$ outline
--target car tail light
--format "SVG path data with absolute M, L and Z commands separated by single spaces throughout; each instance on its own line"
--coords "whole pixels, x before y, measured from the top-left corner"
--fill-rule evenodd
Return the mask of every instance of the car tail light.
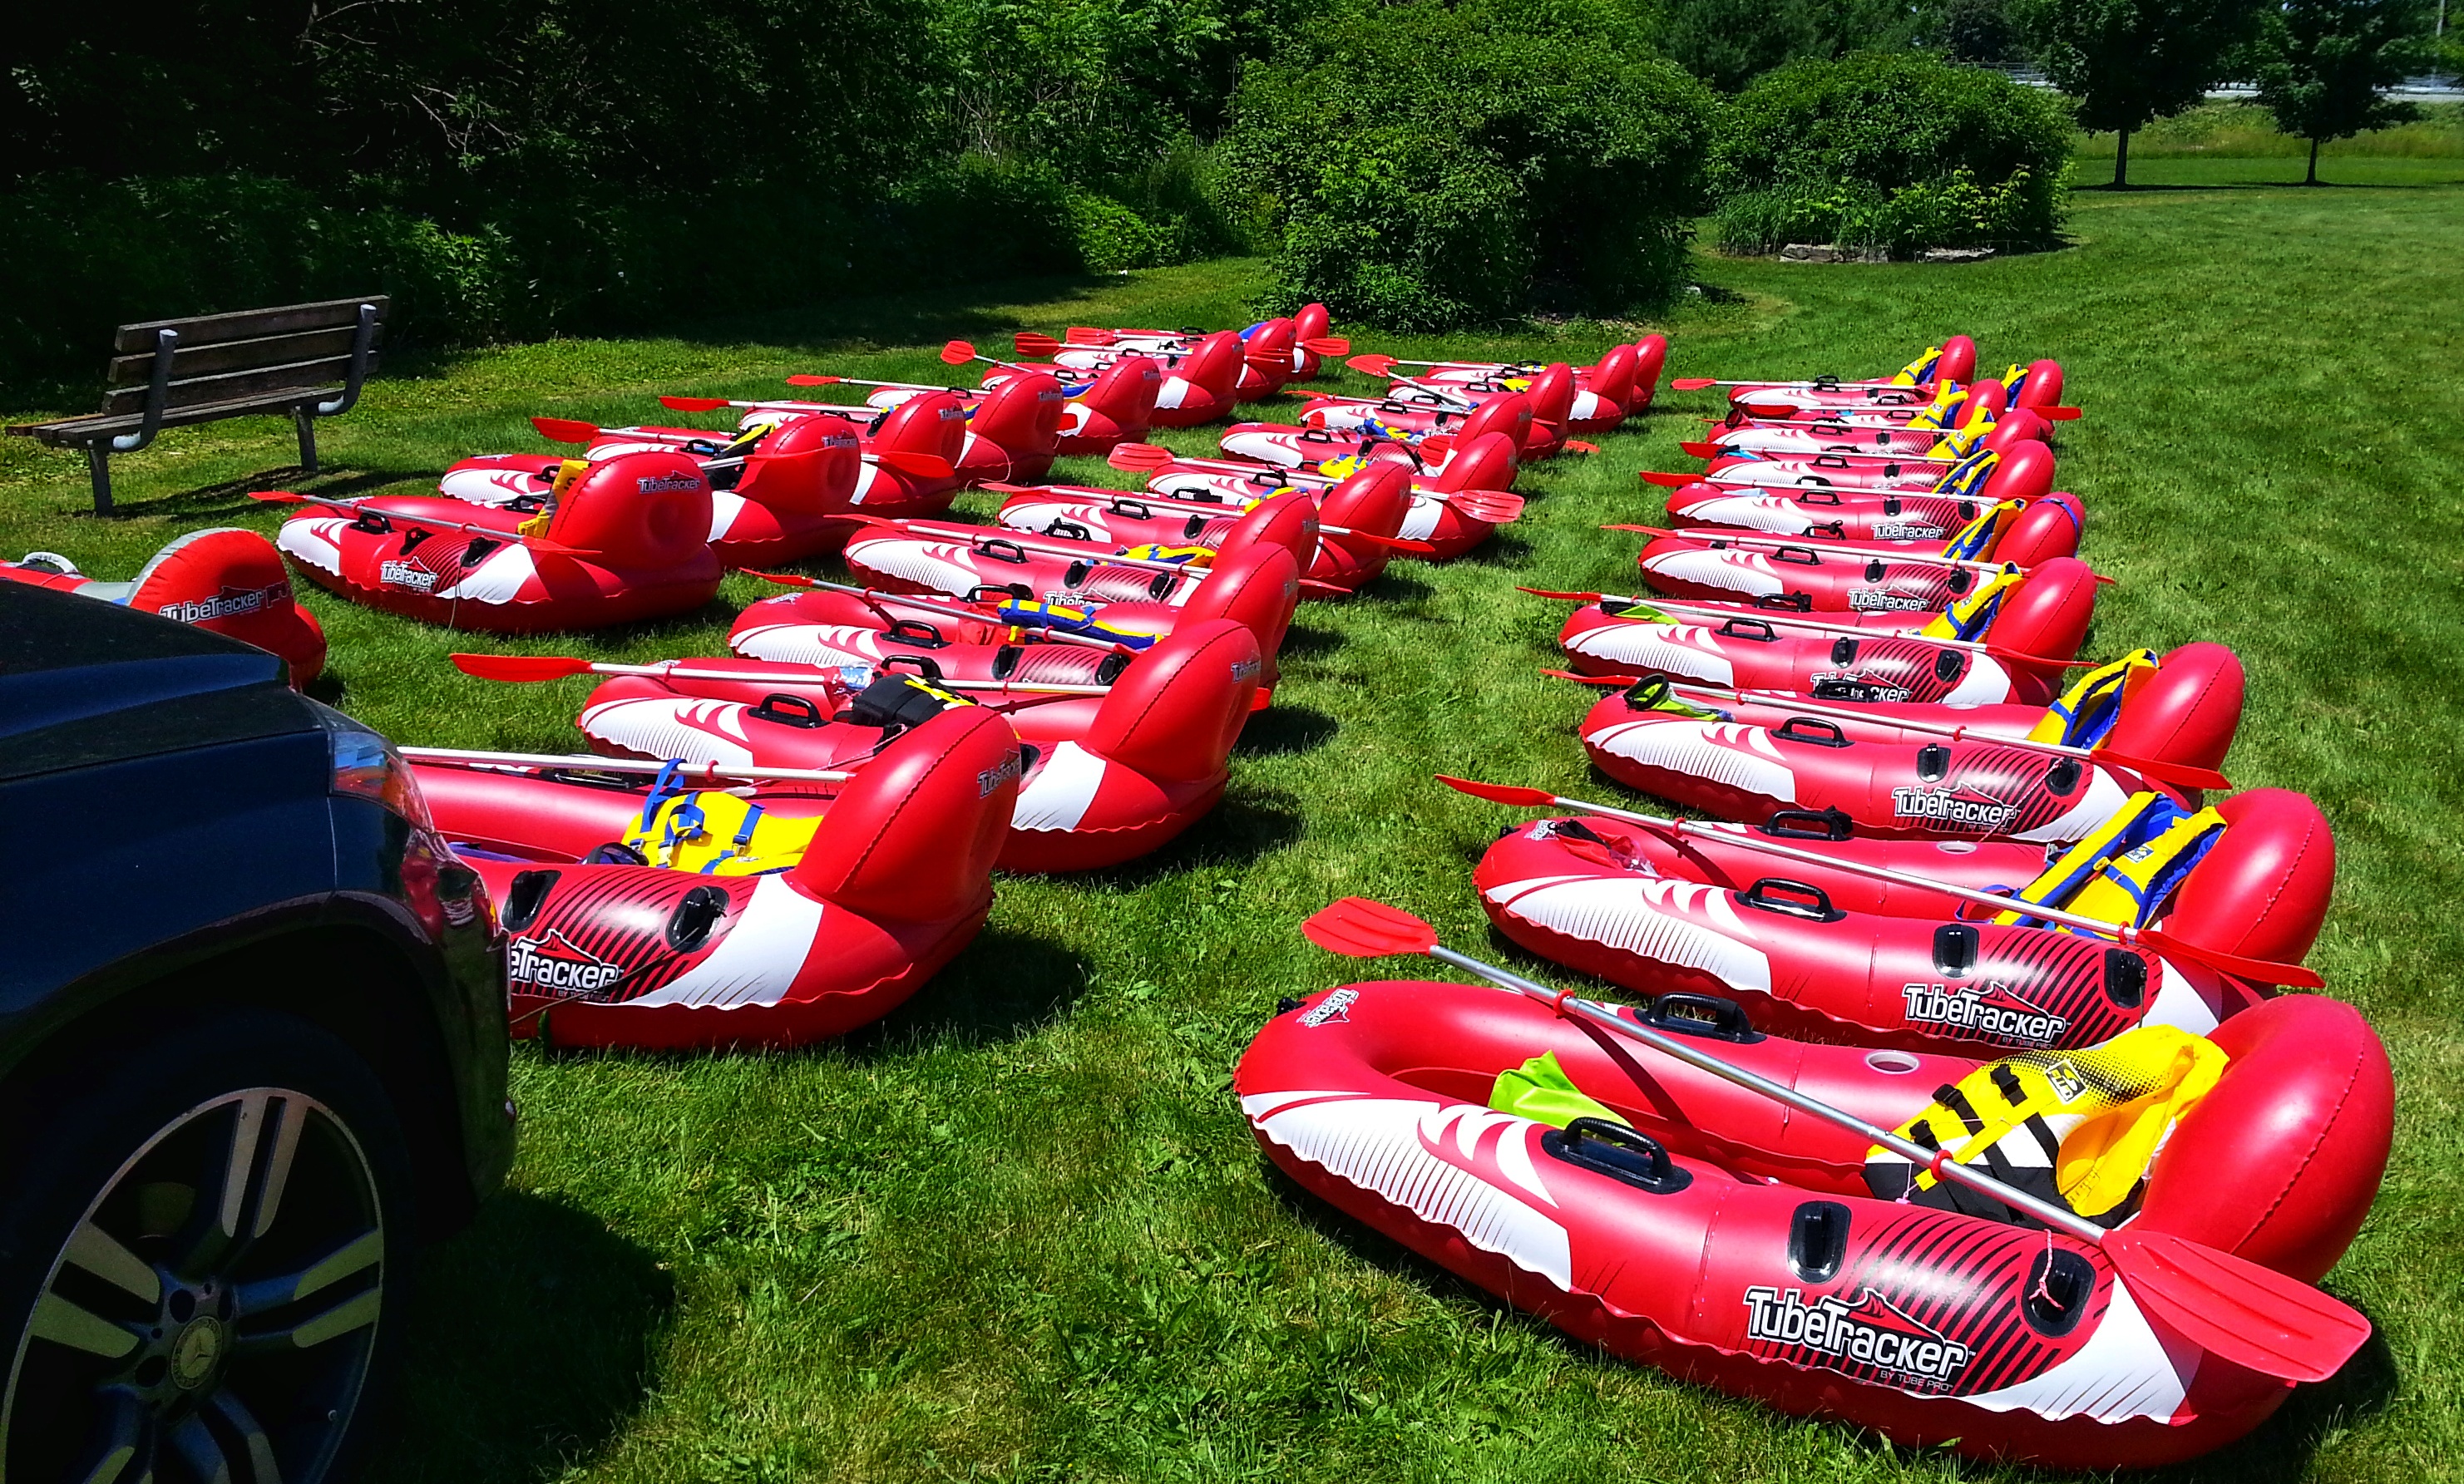
M 331 791 L 338 796 L 362 797 L 377 803 L 421 829 L 433 829 L 432 820 L 410 767 L 384 735 L 340 712 L 319 706 L 320 719 L 328 734 L 332 759 Z

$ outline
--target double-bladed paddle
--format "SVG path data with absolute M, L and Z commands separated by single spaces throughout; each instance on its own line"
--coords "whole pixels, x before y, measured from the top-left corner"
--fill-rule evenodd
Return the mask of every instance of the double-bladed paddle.
M 1925 644 L 1982 653 L 2000 661 L 2059 667 L 2089 668 L 2103 662 L 2060 659 L 2039 656 L 1985 642 L 1883 631 L 1795 616 L 1780 610 L 1741 610 L 1645 597 L 1517 587 L 1520 592 L 1544 599 L 1602 604 L 1638 605 L 1684 617 L 1746 622 L 1798 628 L 1812 632 L 1860 637 L 1918 638 Z

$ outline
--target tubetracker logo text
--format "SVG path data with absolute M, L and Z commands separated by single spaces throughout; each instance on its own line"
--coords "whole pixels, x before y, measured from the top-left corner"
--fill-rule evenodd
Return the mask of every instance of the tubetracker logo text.
M 1875 588 L 1851 588 L 1849 595 L 1849 603 L 1852 610 L 1862 611 L 1912 610 L 1925 607 L 1925 600 L 1922 597 Z
M 508 978 L 512 983 L 531 986 L 539 991 L 583 995 L 605 990 L 624 976 L 625 970 L 573 945 L 561 930 L 552 930 L 545 939 L 517 938 L 508 946 Z
M 1993 831 L 2008 827 L 2018 816 L 2019 806 L 2003 801 L 1971 787 L 1941 789 L 1910 785 L 1893 789 L 1893 811 L 1896 818 L 1933 821 L 1968 829 Z
M 407 561 L 389 560 L 381 563 L 380 574 L 381 581 L 425 593 L 432 591 L 438 579 L 438 574 Z
M 1970 1349 L 1908 1318 L 1868 1288 L 1853 1302 L 1826 1295 L 1808 1306 L 1799 1291 L 1756 1287 L 1747 1289 L 1748 1339 L 1801 1347 L 1836 1361 L 1867 1365 L 1946 1386 L 1970 1360 Z
M 2013 992 L 2006 984 L 1992 983 L 1979 989 L 1919 982 L 1904 984 L 1905 1018 L 1912 1023 L 1940 1025 L 2020 1044 L 2051 1045 L 2069 1028 L 2068 1018 L 2048 1012 Z
M 213 596 L 164 604 L 157 609 L 161 615 L 182 622 L 196 623 L 256 613 L 291 596 L 288 581 L 278 580 L 262 588 L 249 589 L 225 587 Z

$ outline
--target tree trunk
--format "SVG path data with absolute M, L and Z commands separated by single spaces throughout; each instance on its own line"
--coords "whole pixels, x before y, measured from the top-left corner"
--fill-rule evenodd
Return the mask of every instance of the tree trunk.
M 2131 130 L 2125 128 L 2119 131 L 2115 169 L 2112 185 L 2113 188 L 2119 189 L 2126 187 L 2126 177 L 2128 147 Z
M 2310 142 L 2307 175 L 2304 183 L 2307 186 L 2319 185 L 2317 174 L 2317 165 L 2321 142 L 2314 138 Z

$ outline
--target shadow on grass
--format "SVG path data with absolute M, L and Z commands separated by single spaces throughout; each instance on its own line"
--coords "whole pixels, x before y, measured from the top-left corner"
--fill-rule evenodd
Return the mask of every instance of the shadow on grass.
M 1453 560 L 1460 565 L 1496 568 L 1520 566 L 1535 550 L 1529 541 L 1509 534 L 1507 528 L 1502 528 L 1489 538 Z
M 898 1054 L 923 1043 L 976 1047 L 1015 1039 L 1055 1020 L 1068 1011 L 1086 992 L 1089 969 L 1083 958 L 1048 939 L 988 926 L 964 951 L 897 1010 L 873 1024 L 851 1033 L 839 1046 L 855 1060 Z
M 334 498 L 353 498 L 394 484 L 415 481 L 433 484 L 437 469 L 328 469 L 312 476 L 297 466 L 277 466 L 238 478 L 142 500 L 116 499 L 108 519 L 165 518 L 184 523 L 260 515 L 274 507 L 248 497 L 254 491 L 299 490 Z M 69 513 L 93 515 L 90 507 Z
M 1234 754 L 1246 757 L 1293 755 L 1312 752 L 1336 736 L 1341 725 L 1335 718 L 1310 709 L 1280 703 L 1251 717 L 1244 726 Z
M 2385 1412 L 2394 1397 L 2401 1379 L 2381 1325 L 2373 1320 L 2370 1338 L 2336 1374 L 2323 1383 L 2298 1386 L 2275 1414 L 2244 1439 L 2182 1468 L 2154 1471 L 2143 1476 L 2150 1480 L 2233 1479 L 2239 1484 L 2286 1484 L 2310 1476 L 2313 1455 L 2334 1435 Z
M 1180 836 L 1146 857 L 1107 869 L 1052 878 L 1056 882 L 1109 891 L 1137 890 L 1160 879 L 1199 869 L 1244 865 L 1301 838 L 1306 825 L 1298 797 L 1285 791 L 1236 785 L 1213 810 Z
M 396 1440 L 382 1448 L 368 1477 L 378 1481 L 532 1481 L 561 1476 L 579 1459 L 604 1447 L 639 1411 L 655 1380 L 656 1345 L 675 1301 L 671 1279 L 648 1251 L 610 1231 L 599 1217 L 557 1200 L 509 1191 L 484 1205 L 471 1228 L 425 1255 L 408 1329 L 406 1382 L 395 1416 Z
M 1283 660 L 1311 659 L 1334 652 L 1346 644 L 1345 636 L 1335 630 L 1295 623 L 1287 632 L 1278 655 Z

